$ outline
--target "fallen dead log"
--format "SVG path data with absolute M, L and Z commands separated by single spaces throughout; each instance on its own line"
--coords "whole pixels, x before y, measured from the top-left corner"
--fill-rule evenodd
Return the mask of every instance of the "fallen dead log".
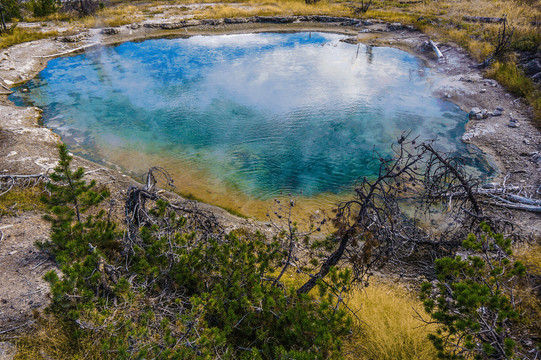
M 534 199 L 516 195 L 512 194 L 506 194 L 505 197 L 515 202 L 518 202 L 524 204 L 536 206 L 540 206 L 541 208 L 541 200 Z
M 504 18 L 498 17 L 492 17 L 472 16 L 463 16 L 463 20 L 471 22 L 484 23 L 499 23 L 504 21 Z
M 44 174 L 42 173 L 38 174 L 21 175 L 7 174 L 0 174 L 0 179 L 25 179 L 44 178 L 48 177 Z
M 35 184 L 42 180 L 48 179 L 47 174 L 33 174 L 27 175 L 5 174 L 0 174 L 0 196 L 1 196 L 7 193 L 12 189 L 16 182 L 16 181 L 20 181 L 24 182 L 33 181 Z M 5 186 L 6 190 L 1 189 Z
M 443 58 L 443 54 L 442 53 L 437 46 L 432 40 L 429 40 L 429 45 L 431 46 L 435 53 L 438 59 L 438 61 L 442 59 Z
M 533 212 L 541 212 L 541 199 L 535 199 L 528 197 L 508 193 L 508 191 L 517 191 L 521 189 L 513 185 L 508 187 L 503 188 L 478 189 L 472 190 L 473 195 L 489 198 L 491 200 L 482 200 L 481 203 L 488 205 L 504 207 L 511 209 Z M 468 195 L 465 191 L 448 193 L 437 196 L 440 198 L 454 199 L 466 198 Z
M 13 91 L 5 85 L 4 84 L 3 82 L 0 82 L 0 86 L 10 93 L 10 94 L 14 92 Z
M 494 202 L 484 201 L 480 201 L 484 204 L 496 206 L 503 207 L 510 209 L 525 211 L 539 213 L 541 213 L 541 206 L 535 206 L 519 204 L 511 203 Z

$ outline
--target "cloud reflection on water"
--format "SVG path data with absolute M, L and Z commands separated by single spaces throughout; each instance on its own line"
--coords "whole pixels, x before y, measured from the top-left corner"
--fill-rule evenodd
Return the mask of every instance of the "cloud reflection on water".
M 361 176 L 370 176 L 378 165 L 371 157 L 374 149 L 387 154 L 391 142 L 404 131 L 411 130 L 425 139 L 439 137 L 445 150 L 456 151 L 462 146 L 459 139 L 467 117 L 455 106 L 430 96 L 430 84 L 437 79 L 418 59 L 400 50 L 388 48 L 372 48 L 340 42 L 344 35 L 320 33 L 298 33 L 290 34 L 264 33 L 238 35 L 196 36 L 185 39 L 159 39 L 104 48 L 92 53 L 53 60 L 35 81 L 31 93 L 14 95 L 15 101 L 30 102 L 46 108 L 44 120 L 55 118 L 50 124 L 69 142 L 83 137 L 87 142 L 74 144 L 99 157 L 112 150 L 145 152 L 179 159 L 250 195 L 267 198 L 279 191 L 301 191 L 313 195 L 323 192 L 339 192 Z

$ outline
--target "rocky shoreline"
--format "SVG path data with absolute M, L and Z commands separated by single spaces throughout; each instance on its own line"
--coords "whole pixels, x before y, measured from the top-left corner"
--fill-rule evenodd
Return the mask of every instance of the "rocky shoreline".
M 378 21 L 325 16 L 287 16 L 197 20 L 149 21 L 112 28 L 94 29 L 82 29 L 76 34 L 15 45 L 0 52 L 0 174 L 28 174 L 45 173 L 54 167 L 57 159 L 57 145 L 62 139 L 50 130 L 39 125 L 41 110 L 33 107 L 17 107 L 8 100 L 9 88 L 33 78 L 46 66 L 49 59 L 85 51 L 94 47 L 151 38 L 272 31 L 331 31 L 349 35 L 352 41 L 378 46 L 390 46 L 400 48 L 421 58 L 445 78 L 442 82 L 433 86 L 436 96 L 453 102 L 471 115 L 462 140 L 482 150 L 498 168 L 499 174 L 494 181 L 513 183 L 525 188 L 534 188 L 541 183 L 541 134 L 532 121 L 531 112 L 523 101 L 509 94 L 494 80 L 485 78 L 471 58 L 458 46 L 444 43 L 436 44 L 444 57 L 438 59 L 431 48 L 426 46 L 430 37 L 410 27 L 399 24 L 388 24 Z M 47 288 L 41 276 L 55 266 L 48 259 L 42 259 L 34 248 L 35 241 L 45 240 L 48 235 L 48 226 L 36 212 L 16 217 L 0 217 L 0 226 L 5 236 L 0 245 L 0 265 L 3 273 L 0 286 L 0 331 L 27 322 L 32 310 L 43 308 L 47 302 Z M 134 179 L 76 156 L 74 164 L 93 172 L 91 177 L 112 188 L 118 208 L 122 208 L 122 195 Z M 236 217 L 217 207 L 201 204 L 206 209 L 215 213 L 228 228 L 243 226 L 267 230 L 266 224 Z M 525 229 L 525 233 L 541 234 L 541 222 L 538 214 L 509 212 L 510 216 Z

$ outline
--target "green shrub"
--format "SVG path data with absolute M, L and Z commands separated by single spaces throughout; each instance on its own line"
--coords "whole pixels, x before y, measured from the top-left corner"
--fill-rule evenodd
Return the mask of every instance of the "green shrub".
M 56 13 L 60 6 L 60 0 L 31 0 L 28 4 L 29 9 L 32 13 L 34 17 L 42 17 L 50 15 Z
M 319 284 L 320 293 L 317 300 L 305 294 L 297 295 L 295 288 L 281 284 L 275 277 L 287 257 L 278 241 L 268 242 L 260 233 L 238 232 L 224 236 L 200 236 L 201 230 L 194 230 L 191 220 L 177 214 L 167 202 L 159 200 L 147 211 L 148 218 L 140 223 L 136 233 L 123 236 L 116 231 L 116 226 L 105 219 L 101 211 L 95 216 L 83 215 L 103 200 L 108 193 L 94 191 L 95 183 L 86 184 L 82 168 L 72 172 L 66 147 L 61 145 L 59 164 L 50 178 L 54 181 L 47 186 L 52 196 L 42 198 L 51 213 L 45 217 L 52 223 L 51 240 L 41 246 L 50 252 L 61 266 L 62 277 L 51 271 L 44 277 L 51 285 L 52 303 L 48 310 L 66 330 L 67 341 L 72 344 L 90 343 L 99 346 L 100 358 L 161 358 L 166 359 L 197 358 L 281 358 L 312 359 L 338 357 L 343 338 L 349 333 L 352 323 L 348 315 L 340 306 L 331 290 L 348 284 L 350 276 L 348 271 L 331 270 L 327 279 Z M 60 356 L 74 358 L 92 350 L 74 346 Z
M 0 2 L 0 6 L 2 6 L 4 14 L 4 20 L 7 21 L 11 21 L 15 19 L 21 19 L 21 13 L 20 4 L 18 0 L 3 0 L 1 1 Z
M 500 234 L 494 234 L 486 224 L 482 224 L 482 234 L 478 237 L 472 234 L 463 243 L 464 248 L 473 254 L 464 259 L 460 255 L 453 258 L 441 258 L 436 261 L 437 280 L 433 283 L 423 283 L 422 294 L 426 311 L 431 315 L 432 321 L 441 325 L 436 334 L 431 335 L 430 339 L 438 351 L 439 357 L 447 359 L 478 358 L 509 358 L 513 356 L 516 344 L 512 330 L 512 323 L 518 320 L 519 315 L 512 300 L 514 288 L 517 282 L 527 271 L 520 261 L 512 262 L 509 258 L 511 251 L 511 241 Z

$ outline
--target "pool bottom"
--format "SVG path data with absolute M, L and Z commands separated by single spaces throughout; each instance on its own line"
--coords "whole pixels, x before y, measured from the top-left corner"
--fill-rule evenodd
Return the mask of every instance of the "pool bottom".
M 164 168 L 175 182 L 172 190 L 184 197 L 220 207 L 233 214 L 256 219 L 263 221 L 268 219 L 267 214 L 271 214 L 278 208 L 275 199 L 282 200 L 288 198 L 289 192 L 278 192 L 274 197 L 262 199 L 252 197 L 201 170 L 197 170 L 193 164 L 189 164 L 178 159 L 151 154 L 134 150 L 117 149 L 113 151 L 100 151 L 100 155 L 109 163 L 117 165 L 125 173 L 141 182 L 142 177 L 151 167 L 156 166 Z M 329 193 L 322 193 L 312 196 L 307 196 L 297 192 L 291 194 L 295 199 L 294 219 L 306 223 L 312 215 L 327 213 L 329 216 L 340 201 L 351 199 L 353 195 L 353 191 L 345 191 L 339 194 Z M 163 181 L 157 185 L 164 188 L 167 184 Z

